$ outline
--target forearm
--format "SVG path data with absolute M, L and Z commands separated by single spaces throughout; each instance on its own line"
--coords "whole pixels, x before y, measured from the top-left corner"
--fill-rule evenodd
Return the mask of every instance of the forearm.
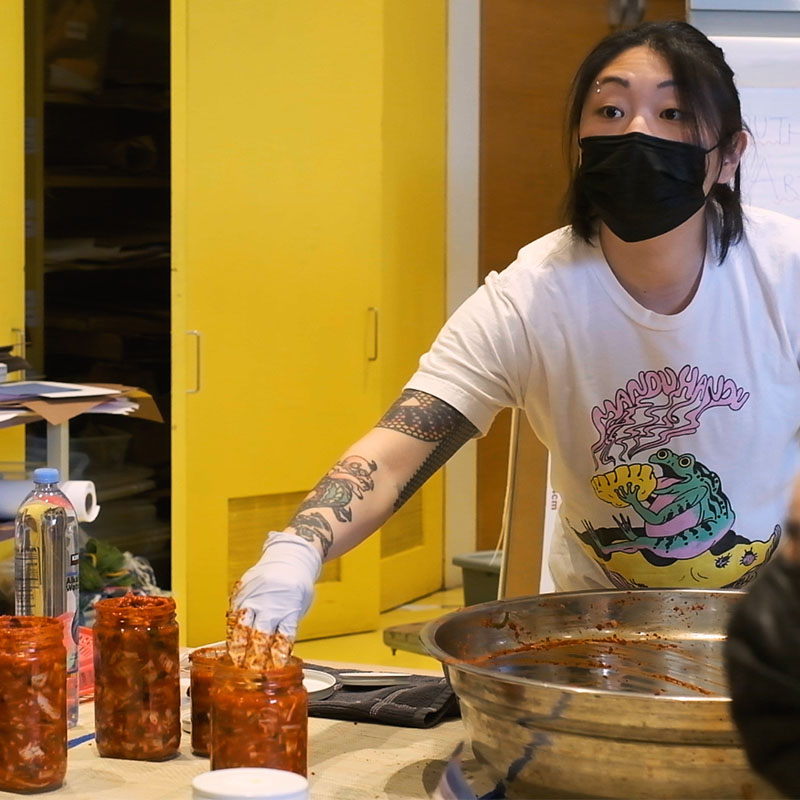
M 424 393 L 411 391 L 404 393 L 370 432 L 347 451 L 307 496 L 285 530 L 270 533 L 260 559 L 244 575 L 233 602 L 236 609 L 244 609 L 242 623 L 272 633 L 276 631 L 294 639 L 299 620 L 309 608 L 322 560 L 342 555 L 378 528 L 465 442 L 478 431 L 464 416 L 444 402 Z
M 324 559 L 333 558 L 354 547 L 385 522 L 391 515 L 398 497 L 402 473 L 392 461 L 390 456 L 393 432 L 374 429 L 347 450 L 303 501 L 286 529 L 315 544 Z
M 324 559 L 334 558 L 350 550 L 378 528 L 465 442 L 478 431 L 457 411 L 445 403 L 421 392 L 405 392 L 369 433 L 347 450 L 305 499 L 285 530 L 315 544 Z

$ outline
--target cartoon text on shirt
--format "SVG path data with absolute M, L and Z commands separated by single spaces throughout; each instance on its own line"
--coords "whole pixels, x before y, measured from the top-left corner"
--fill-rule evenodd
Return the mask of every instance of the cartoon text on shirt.
M 647 463 L 618 464 L 613 470 L 593 476 L 591 483 L 597 497 L 616 508 L 625 509 L 639 517 L 635 522 L 624 512 L 612 516 L 615 526 L 598 528 L 585 519 L 582 530 L 572 529 L 591 551 L 614 585 L 627 589 L 642 586 L 728 588 L 741 587 L 755 577 L 758 567 L 770 558 L 780 540 L 781 528 L 777 524 L 766 541 L 753 541 L 735 532 L 736 516 L 719 476 L 689 452 L 677 452 L 662 446 L 650 455 Z M 686 367 L 676 372 L 670 369 L 641 373 L 611 400 L 593 409 L 592 418 L 599 435 L 593 450 L 595 461 L 617 463 L 653 446 L 698 431 L 701 414 L 709 408 L 723 406 L 736 412 L 750 397 L 729 378 L 702 376 L 697 368 Z

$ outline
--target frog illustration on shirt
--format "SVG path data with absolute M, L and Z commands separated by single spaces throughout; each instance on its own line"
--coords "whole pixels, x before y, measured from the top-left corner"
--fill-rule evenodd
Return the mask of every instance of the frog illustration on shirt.
M 646 551 L 661 559 L 691 559 L 718 545 L 732 529 L 735 519 L 735 514 L 727 497 L 723 491 L 720 478 L 689 453 L 678 454 L 667 448 L 662 448 L 648 458 L 649 463 L 661 468 L 661 476 L 655 480 L 655 486 L 645 497 L 641 497 L 641 483 L 630 479 L 630 467 L 626 467 L 622 480 L 614 481 L 614 476 L 619 476 L 619 470 L 603 476 L 618 500 L 613 504 L 628 506 L 636 512 L 644 522 L 644 529 L 634 530 L 628 518 L 621 515 L 615 519 L 625 540 L 604 544 L 590 526 L 584 534 L 597 554 L 606 557 L 615 552 L 632 552 Z M 600 496 L 597 483 L 593 482 L 596 493 Z
M 742 588 L 754 579 L 776 550 L 783 532 L 780 523 L 763 530 L 753 530 L 753 522 L 745 522 L 740 506 L 752 493 L 745 476 L 736 476 L 724 492 L 721 476 L 711 469 L 714 457 L 724 461 L 724 446 L 716 456 L 714 444 L 723 431 L 735 437 L 735 421 L 723 419 L 730 413 L 737 414 L 751 401 L 751 392 L 735 375 L 711 373 L 697 365 L 687 363 L 640 371 L 593 403 L 589 419 L 597 437 L 590 449 L 595 472 L 589 479 L 595 497 L 615 509 L 610 514 L 589 497 L 581 504 L 581 517 L 569 517 L 580 508 L 565 506 L 562 518 L 565 528 L 574 533 L 585 553 L 591 556 L 612 586 L 619 588 Z M 701 463 L 693 452 L 693 437 L 700 434 L 710 462 Z M 705 431 L 707 419 L 717 418 L 718 431 Z M 672 450 L 678 440 L 683 443 L 683 451 Z M 564 553 L 571 560 L 571 549 Z

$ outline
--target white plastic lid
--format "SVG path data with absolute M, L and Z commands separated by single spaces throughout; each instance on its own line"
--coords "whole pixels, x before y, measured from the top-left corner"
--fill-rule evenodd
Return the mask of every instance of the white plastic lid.
M 308 781 L 303 776 L 287 771 L 263 768 L 232 768 L 210 771 L 197 776 L 192 780 L 193 798 L 212 798 L 216 800 L 308 800 Z

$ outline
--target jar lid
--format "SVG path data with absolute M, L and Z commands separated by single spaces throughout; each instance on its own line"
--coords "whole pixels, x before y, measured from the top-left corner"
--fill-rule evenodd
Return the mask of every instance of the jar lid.
M 301 775 L 288 771 L 264 768 L 231 768 L 205 772 L 195 777 L 192 782 L 194 800 L 210 798 L 216 800 L 308 800 L 308 780 Z

